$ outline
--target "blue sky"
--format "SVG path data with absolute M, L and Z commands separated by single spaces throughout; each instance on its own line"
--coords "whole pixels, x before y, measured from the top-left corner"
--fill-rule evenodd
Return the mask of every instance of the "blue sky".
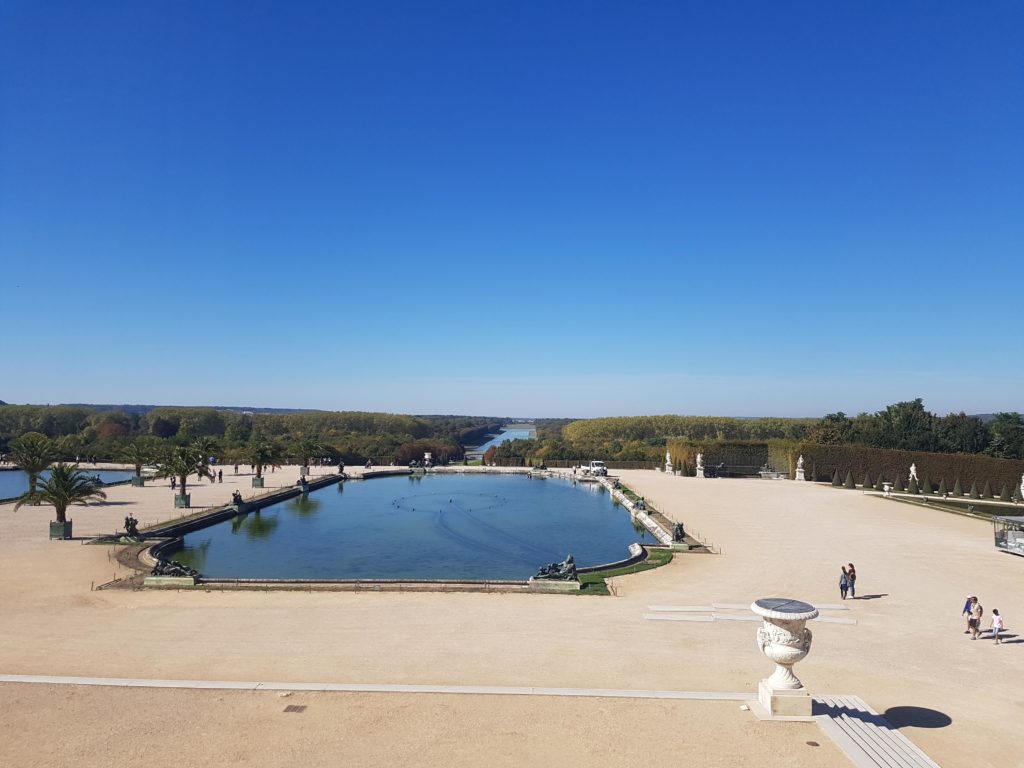
M 1014 2 L 703 3 L 517 2 L 0 2 L 0 290 L 5 328 L 0 339 L 0 398 L 9 402 L 116 402 L 238 405 L 537 416 L 580 416 L 658 413 L 797 416 L 869 410 L 919 396 L 935 412 L 1024 410 L 1024 45 L 1024 5 Z

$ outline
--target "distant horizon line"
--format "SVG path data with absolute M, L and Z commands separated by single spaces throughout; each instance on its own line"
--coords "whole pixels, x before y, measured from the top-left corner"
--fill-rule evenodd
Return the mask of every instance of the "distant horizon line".
M 135 412 L 143 413 L 160 408 L 203 408 L 222 411 L 259 413 L 264 414 L 311 413 L 381 413 L 419 417 L 445 417 L 484 418 L 526 423 L 541 420 L 562 420 L 575 421 L 605 418 L 635 418 L 665 416 L 676 416 L 692 418 L 729 418 L 741 420 L 754 420 L 775 418 L 801 420 L 822 419 L 825 414 L 806 416 L 779 416 L 775 415 L 739 416 L 720 414 L 695 414 L 673 413 L 645 414 L 608 414 L 600 416 L 575 417 L 571 416 L 519 416 L 476 414 L 438 413 L 417 413 L 397 411 L 371 411 L 352 409 L 307 408 L 212 405 L 189 405 L 121 403 L 13 403 L 0 400 L 0 408 L 5 405 L 35 407 L 78 407 L 104 411 L 131 409 Z M 965 415 L 982 419 L 993 417 L 994 412 Z M 946 415 L 966 412 L 961 410 Z M 858 414 L 845 414 L 849 417 Z

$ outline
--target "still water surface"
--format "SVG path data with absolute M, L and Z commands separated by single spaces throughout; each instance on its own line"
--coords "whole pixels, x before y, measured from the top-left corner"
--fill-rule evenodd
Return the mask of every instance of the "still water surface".
M 627 510 L 613 504 L 608 493 L 593 484 L 573 485 L 569 480 L 535 479 L 523 476 L 417 475 L 341 483 L 184 536 L 185 548 L 171 556 L 210 577 L 233 578 L 354 579 L 358 578 L 439 579 L 527 579 L 542 565 L 563 560 L 571 551 L 578 566 L 595 565 L 625 559 L 631 542 L 652 542 L 648 532 L 635 530 Z
M 519 439 L 530 439 L 532 430 L 524 429 L 506 428 L 485 443 L 467 452 L 473 455 L 482 454 L 488 450 L 492 446 L 496 447 L 506 442 Z
M 29 491 L 28 476 L 22 470 L 0 471 L 0 498 L 11 498 L 19 496 Z M 133 473 L 128 471 L 94 470 L 80 467 L 80 469 L 88 475 L 99 475 L 101 480 L 105 483 L 111 483 L 129 479 Z M 48 470 L 40 474 L 40 479 L 45 479 L 48 475 Z

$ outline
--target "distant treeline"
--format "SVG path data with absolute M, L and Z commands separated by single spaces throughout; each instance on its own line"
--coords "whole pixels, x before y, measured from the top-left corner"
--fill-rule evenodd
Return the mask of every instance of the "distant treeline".
M 840 412 L 817 419 L 695 417 L 687 416 L 654 416 L 601 418 L 568 422 L 558 435 L 540 431 L 536 440 L 518 440 L 498 447 L 493 458 L 497 461 L 514 459 L 537 463 L 548 460 L 599 458 L 608 461 L 647 461 L 661 463 L 670 444 L 679 452 L 683 464 L 690 460 L 690 448 L 710 449 L 717 444 L 720 454 L 727 444 L 731 454 L 765 455 L 765 448 L 753 453 L 739 447 L 742 442 L 764 444 L 773 441 L 806 445 L 846 445 L 907 451 L 975 454 L 1004 459 L 1024 459 L 1024 420 L 1019 413 L 999 413 L 985 419 L 960 413 L 940 416 L 925 410 L 921 399 L 893 404 L 878 412 L 849 417 Z
M 878 412 L 850 417 L 841 412 L 814 419 L 667 416 L 617 417 L 570 421 L 557 419 L 538 420 L 536 439 L 511 441 L 500 446 L 487 458 L 521 463 L 599 459 L 607 461 L 662 463 L 667 447 L 679 452 L 681 465 L 690 462 L 692 449 L 723 450 L 725 445 L 780 443 L 789 445 L 854 446 L 902 451 L 978 455 L 1003 459 L 1024 459 L 1024 420 L 1019 413 L 998 413 L 984 419 L 962 413 L 940 416 L 925 410 L 921 399 L 896 403 Z M 420 457 L 425 449 L 454 461 L 462 458 L 466 448 L 478 445 L 489 435 L 498 432 L 507 419 L 494 417 L 422 416 L 366 412 L 304 411 L 288 413 L 252 413 L 212 408 L 155 407 L 143 413 L 75 406 L 0 405 L 0 453 L 17 436 L 34 431 L 59 441 L 64 458 L 83 455 L 114 459 L 127 444 L 143 439 L 158 447 L 209 438 L 225 458 L 242 454 L 254 435 L 273 441 L 287 458 L 294 442 L 312 440 L 322 447 L 324 457 L 352 462 L 370 460 L 386 463 Z
M 319 447 L 318 456 L 350 463 L 371 460 L 378 463 L 407 462 L 430 450 L 438 459 L 461 460 L 465 447 L 479 444 L 487 435 L 497 433 L 505 421 L 496 417 L 420 416 L 367 412 L 304 411 L 289 413 L 251 413 L 211 408 L 156 407 L 144 412 L 127 413 L 116 410 L 98 410 L 83 406 L 51 406 L 1 405 L 0 410 L 0 452 L 6 452 L 11 440 L 28 433 L 39 433 L 53 440 L 61 458 L 94 457 L 103 460 L 117 459 L 131 443 L 141 443 L 157 454 L 162 447 L 184 444 L 203 438 L 223 459 L 241 461 L 253 436 L 272 441 L 283 461 L 302 451 L 292 450 L 299 441 L 313 441 Z

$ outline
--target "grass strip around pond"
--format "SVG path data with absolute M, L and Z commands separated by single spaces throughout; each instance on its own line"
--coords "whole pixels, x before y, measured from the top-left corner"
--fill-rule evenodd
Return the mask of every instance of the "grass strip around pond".
M 652 548 L 647 548 L 648 557 L 643 561 L 627 567 L 589 573 L 580 574 L 579 579 L 581 586 L 580 593 L 594 595 L 610 595 L 605 579 L 622 575 L 627 575 L 660 567 L 669 563 L 673 558 L 672 550 L 665 548 Z

